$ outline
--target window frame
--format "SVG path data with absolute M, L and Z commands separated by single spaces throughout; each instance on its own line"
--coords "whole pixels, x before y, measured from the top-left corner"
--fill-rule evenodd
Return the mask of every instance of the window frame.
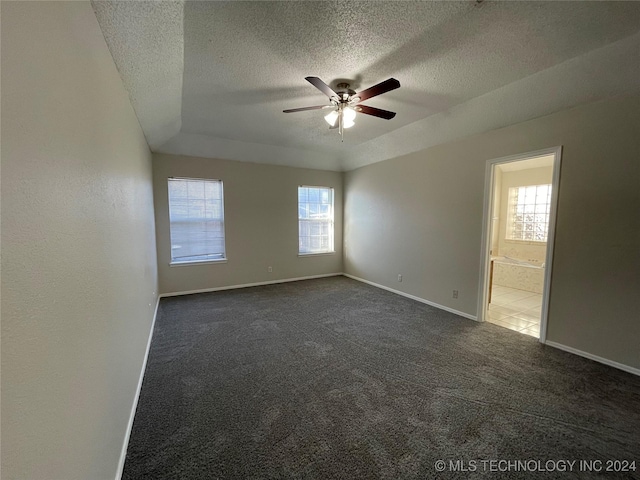
M 298 257 L 311 257 L 321 255 L 331 255 L 335 254 L 335 189 L 329 186 L 313 185 L 298 185 L 297 192 L 298 224 Z M 300 249 L 300 243 L 301 235 L 300 222 L 309 221 L 309 219 L 300 218 L 300 188 L 308 188 L 329 190 L 330 194 L 330 218 L 326 220 L 329 228 L 329 235 L 328 235 L 330 244 L 328 250 L 313 252 L 302 252 Z
M 169 267 L 175 267 L 208 264 L 227 263 L 226 238 L 225 211 L 224 192 L 224 184 L 223 179 L 186 177 L 167 177 L 167 202 L 169 222 L 169 252 L 170 260 Z M 170 185 L 171 181 L 182 181 L 207 182 L 215 182 L 219 184 L 220 192 L 221 216 L 216 218 L 222 223 L 222 251 L 220 258 L 211 258 L 191 260 L 174 260 L 173 252 L 171 208 L 171 200 Z M 213 254 L 203 254 L 206 255 L 215 255 Z

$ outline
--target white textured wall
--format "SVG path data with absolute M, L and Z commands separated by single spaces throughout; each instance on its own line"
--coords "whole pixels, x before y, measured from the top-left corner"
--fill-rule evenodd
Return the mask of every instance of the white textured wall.
M 89 2 L 2 2 L 2 413 L 2 478 L 26 480 L 115 479 L 156 303 L 157 281 L 151 178 L 151 156 Z
M 640 369 L 640 295 L 640 117 L 640 93 L 605 100 L 357 169 L 345 174 L 344 267 L 346 273 L 412 294 L 471 315 L 476 315 L 479 277 L 485 167 L 487 160 L 562 145 L 563 150 L 548 329 L 548 340 Z M 452 289 L 461 291 L 458 299 L 452 299 Z M 403 283 L 397 282 L 397 274 L 404 274 Z
M 154 159 L 154 193 L 159 276 L 161 293 L 179 292 L 342 272 L 342 173 L 226 160 L 155 154 Z M 170 244 L 167 181 L 168 177 L 185 177 L 222 179 L 224 187 L 225 230 L 227 262 L 223 263 L 177 266 L 170 267 Z M 299 185 L 325 186 L 334 188 L 335 218 L 335 253 L 298 257 L 298 224 L 297 189 Z M 267 272 L 270 265 L 274 271 Z

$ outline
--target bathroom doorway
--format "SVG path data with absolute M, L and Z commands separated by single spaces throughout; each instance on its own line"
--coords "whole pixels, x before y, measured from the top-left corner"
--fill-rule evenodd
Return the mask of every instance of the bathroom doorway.
M 481 269 L 481 288 L 478 321 L 486 321 L 511 330 L 538 338 L 544 343 L 546 336 L 549 288 L 550 284 L 561 148 L 553 149 L 487 161 L 485 189 L 484 222 Z

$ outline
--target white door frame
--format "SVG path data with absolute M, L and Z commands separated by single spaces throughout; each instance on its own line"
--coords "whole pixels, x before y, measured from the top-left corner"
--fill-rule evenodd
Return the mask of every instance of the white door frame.
M 550 155 L 554 155 L 554 160 L 552 178 L 552 188 L 548 234 L 545 264 L 543 295 L 542 300 L 540 334 L 539 342 L 546 343 L 549 301 L 555 234 L 558 194 L 559 187 L 562 146 L 488 160 L 486 164 L 483 217 L 483 227 L 481 245 L 481 253 L 480 276 L 477 315 L 477 321 L 485 321 L 485 314 L 488 297 L 490 246 L 493 203 L 493 186 L 495 165 Z

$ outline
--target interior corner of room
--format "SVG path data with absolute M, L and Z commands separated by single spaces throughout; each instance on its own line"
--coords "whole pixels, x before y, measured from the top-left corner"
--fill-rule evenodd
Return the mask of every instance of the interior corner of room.
M 433 473 L 430 456 L 399 459 L 391 471 L 375 461 L 397 454 L 391 443 L 375 443 L 377 425 L 395 439 L 387 414 L 403 412 L 401 403 L 374 410 L 384 390 L 376 374 L 395 384 L 407 378 L 383 373 L 389 364 L 418 365 L 416 332 L 444 341 L 431 349 L 462 348 L 484 389 L 506 381 L 490 362 L 507 362 L 500 353 L 481 350 L 487 339 L 511 345 L 522 363 L 510 367 L 523 373 L 558 370 L 557 383 L 579 382 L 570 371 L 610 386 L 613 378 L 626 398 L 637 398 L 640 369 L 640 90 L 638 86 L 640 2 L 427 2 L 411 11 L 401 2 L 379 2 L 376 16 L 354 1 L 345 15 L 328 12 L 323 2 L 124 2 L 122 1 L 2 2 L 2 277 L 2 478 L 67 479 L 121 479 L 138 403 L 157 319 L 200 299 L 208 306 L 193 315 L 215 315 L 210 297 L 189 294 L 229 291 L 263 303 L 282 286 L 281 306 L 295 298 L 301 309 L 311 308 L 319 323 L 289 332 L 296 342 L 282 356 L 327 359 L 334 348 L 313 340 L 318 331 L 338 342 L 359 330 L 325 301 L 351 288 L 355 294 L 338 297 L 361 318 L 374 318 L 331 367 L 350 386 L 318 391 L 320 395 L 354 399 L 345 415 L 357 415 L 374 440 L 362 447 L 381 479 Z M 215 199 L 196 198 L 212 208 L 202 222 L 216 223 L 219 250 L 193 253 L 172 220 L 169 179 L 216 181 Z M 261 446 L 267 437 L 284 450 L 306 447 L 299 459 L 322 459 L 329 440 L 294 442 L 298 417 L 273 408 L 258 419 L 246 442 Z M 355 94 L 387 79 L 403 86 L 371 100 L 371 111 L 399 112 L 394 119 L 371 115 Z M 424 418 L 408 413 L 395 423 L 414 432 L 450 417 L 444 399 Z M 371 372 L 349 367 L 359 356 L 390 354 Z M 342 97 L 326 98 L 307 76 L 320 75 L 333 90 L 347 83 Z M 434 316 L 432 333 L 402 322 L 405 309 L 418 318 Z M 256 317 L 254 347 L 280 327 Z M 320 424 L 330 415 L 308 398 L 303 410 Z M 328 59 L 312 39 L 323 38 L 318 18 L 337 38 L 327 42 Z M 229 437 L 212 437 L 206 447 L 227 452 Z M 637 446 L 611 440 L 616 453 L 639 454 Z M 409 370 L 423 380 L 444 363 Z M 337 111 L 337 128 L 328 128 L 323 107 Z M 181 378 L 189 391 L 197 391 L 195 375 Z M 445 388 L 429 384 L 434 391 L 456 392 L 455 377 Z M 362 55 L 344 49 L 349 41 L 361 42 Z M 241 374 L 247 366 L 236 356 L 231 371 Z M 546 425 L 552 421 L 537 410 L 529 416 Z M 512 406 L 496 412 L 496 425 L 504 421 Z M 561 422 L 565 438 L 574 435 L 570 422 Z M 346 124 L 345 109 L 352 109 L 355 125 Z M 190 431 L 176 425 L 174 441 Z M 315 110 L 283 114 L 296 106 Z M 394 359 L 393 345 L 405 348 Z M 185 356 L 185 345 L 171 352 Z

